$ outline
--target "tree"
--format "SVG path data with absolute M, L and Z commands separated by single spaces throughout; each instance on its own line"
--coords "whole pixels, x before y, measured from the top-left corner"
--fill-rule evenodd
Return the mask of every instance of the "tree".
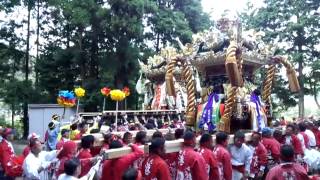
M 259 9 L 242 14 L 242 19 L 248 27 L 252 27 L 257 30 L 261 30 L 266 32 L 265 40 L 269 43 L 274 44 L 282 44 L 281 50 L 292 57 L 292 62 L 297 65 L 298 77 L 301 88 L 301 90 L 298 95 L 299 99 L 298 103 L 299 107 L 299 116 L 304 118 L 304 95 L 311 92 L 309 88 L 305 84 L 307 77 L 305 71 L 305 67 L 313 67 L 313 65 L 319 58 L 319 54 L 315 53 L 316 46 L 320 41 L 320 29 L 319 16 L 315 15 L 315 12 L 319 6 L 320 2 L 315 0 L 302 1 L 296 0 L 286 0 L 282 1 L 274 0 L 264 0 L 265 6 Z
M 209 18 L 208 14 L 204 13 L 202 9 L 201 2 L 196 0 L 153 0 L 151 2 L 149 14 L 147 17 L 147 24 L 151 29 L 151 31 L 146 33 L 146 38 L 153 42 L 154 42 L 154 46 L 157 53 L 161 47 L 164 47 L 169 44 L 176 44 L 175 38 L 179 37 L 183 43 L 191 42 L 192 34 L 209 28 L 212 23 Z

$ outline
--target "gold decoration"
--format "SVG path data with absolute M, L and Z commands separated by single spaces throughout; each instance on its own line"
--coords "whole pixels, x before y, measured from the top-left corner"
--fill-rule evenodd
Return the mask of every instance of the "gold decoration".
M 235 41 L 232 41 L 229 46 L 227 50 L 226 59 L 225 65 L 227 74 L 229 78 L 229 80 L 232 85 L 232 86 L 236 86 L 238 87 L 242 85 L 242 78 L 240 75 L 240 74 L 237 61 L 236 55 L 237 45 Z
M 289 83 L 289 85 L 291 92 L 298 92 L 300 91 L 300 87 L 299 82 L 297 78 L 296 73 L 293 67 L 289 61 L 286 58 L 282 57 L 284 58 L 280 58 L 280 62 L 286 67 L 286 71 Z
M 266 80 L 265 78 L 262 94 L 262 100 L 265 102 L 271 103 L 269 98 L 271 94 L 271 90 L 273 81 L 275 74 L 276 66 L 274 65 L 270 65 L 267 70 L 266 75 L 267 73 Z
M 228 91 L 227 98 L 227 99 L 225 103 L 225 107 L 224 114 L 220 122 L 219 128 L 221 131 L 230 132 L 230 119 L 232 114 L 233 108 L 234 103 L 235 103 L 237 91 L 238 87 L 232 87 L 230 91 Z
M 173 60 L 168 64 L 166 73 L 165 77 L 166 85 L 166 91 L 169 96 L 174 96 L 176 95 L 174 87 L 173 77 L 173 73 L 175 68 L 176 62 L 176 60 Z
M 193 72 L 190 67 L 186 64 L 184 63 L 183 73 L 185 78 L 186 85 L 187 91 L 187 104 L 186 115 L 187 113 L 186 120 L 186 125 L 189 126 L 193 127 L 195 125 L 196 107 L 195 88 L 195 83 L 193 79 Z

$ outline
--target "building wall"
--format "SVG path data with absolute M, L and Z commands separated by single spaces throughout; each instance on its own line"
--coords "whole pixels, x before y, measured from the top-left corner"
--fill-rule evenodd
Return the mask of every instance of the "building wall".
M 51 123 L 51 118 L 53 114 L 56 114 L 62 117 L 63 111 L 64 108 L 56 104 L 30 104 L 29 107 L 29 133 L 36 133 L 40 135 L 42 140 L 44 140 L 44 136 L 48 125 L 50 121 Z M 76 108 L 66 108 L 65 111 L 65 117 L 62 121 L 63 124 L 70 122 L 70 117 L 75 115 L 76 113 Z

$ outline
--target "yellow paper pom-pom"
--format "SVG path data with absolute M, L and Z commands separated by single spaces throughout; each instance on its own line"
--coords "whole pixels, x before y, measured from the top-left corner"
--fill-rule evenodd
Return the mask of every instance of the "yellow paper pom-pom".
M 85 89 L 84 89 L 80 87 L 77 88 L 76 87 L 74 91 L 77 97 L 80 98 L 84 96 L 85 96 Z
M 120 101 L 124 100 L 126 96 L 124 92 L 120 90 L 116 89 L 117 90 L 111 90 L 110 95 L 111 99 L 115 101 Z

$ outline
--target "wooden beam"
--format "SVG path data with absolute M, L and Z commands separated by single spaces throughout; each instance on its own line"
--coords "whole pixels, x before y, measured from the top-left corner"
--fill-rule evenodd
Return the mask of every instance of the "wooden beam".
M 106 153 L 107 160 L 108 159 L 112 159 L 121 157 L 128 154 L 132 152 L 131 148 L 129 147 L 123 147 L 123 148 L 107 150 Z M 183 139 L 178 139 L 180 140 L 166 141 L 165 146 L 166 153 L 168 153 L 179 152 L 181 149 L 183 141 Z M 146 153 L 147 153 L 149 148 L 150 143 L 149 144 L 140 146 L 138 147 Z M 252 133 L 246 133 L 245 136 L 245 141 L 250 141 Z M 229 139 L 228 144 L 233 144 L 234 140 L 234 135 L 229 135 Z M 216 136 L 214 135 L 212 136 L 214 144 L 216 141 Z M 199 136 L 197 139 L 197 146 L 199 146 L 199 142 L 200 138 Z
M 89 135 L 93 135 L 95 137 L 95 141 L 94 146 L 101 146 L 103 144 L 104 140 L 103 135 L 100 133 L 96 133 L 92 134 Z M 148 130 L 146 131 L 147 135 L 147 137 L 151 137 L 155 132 L 160 131 L 163 135 L 167 134 L 170 130 L 174 133 L 175 129 L 159 129 L 157 130 Z M 122 138 L 125 132 L 121 131 L 122 132 L 113 132 L 111 133 Z M 139 131 L 129 131 L 132 135 L 133 139 Z M 74 141 L 78 144 L 80 144 L 80 141 L 78 140 L 76 141 Z

